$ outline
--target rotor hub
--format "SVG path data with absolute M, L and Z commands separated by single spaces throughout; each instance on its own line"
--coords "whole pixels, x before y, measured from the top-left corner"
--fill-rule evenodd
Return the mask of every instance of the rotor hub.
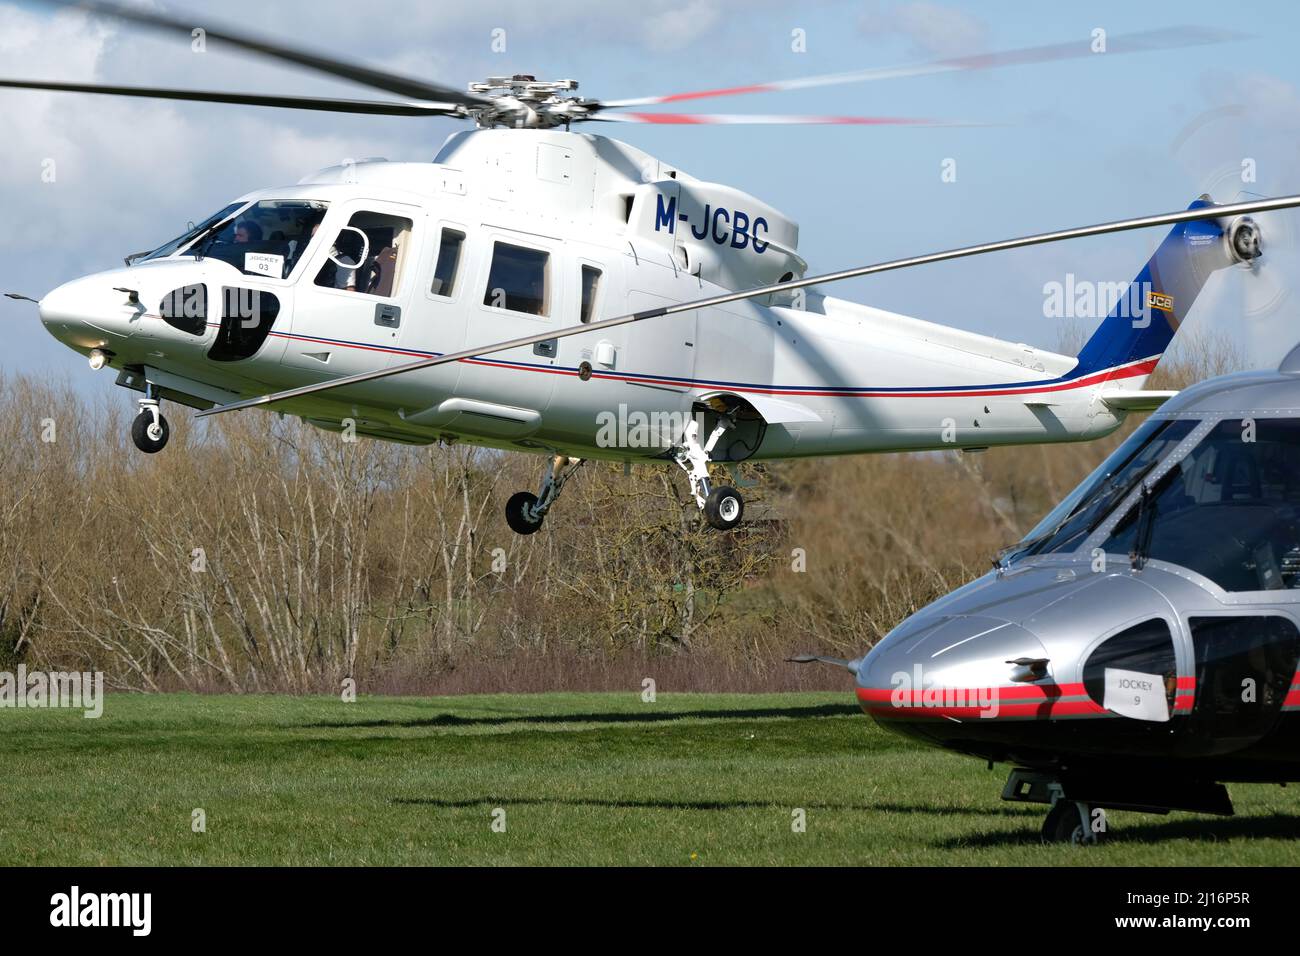
M 496 76 L 469 84 L 468 92 L 491 99 L 491 104 L 480 108 L 471 108 L 467 111 L 480 128 L 508 127 L 515 128 L 552 128 L 565 126 L 594 112 L 598 105 L 581 97 L 564 95 L 578 89 L 578 81 L 570 79 L 538 81 L 533 75 L 516 74 L 508 77 Z
M 1230 227 L 1229 234 L 1229 240 L 1233 254 L 1239 261 L 1247 263 L 1259 258 L 1262 254 L 1262 233 L 1257 222 L 1248 216 L 1243 216 L 1234 221 Z

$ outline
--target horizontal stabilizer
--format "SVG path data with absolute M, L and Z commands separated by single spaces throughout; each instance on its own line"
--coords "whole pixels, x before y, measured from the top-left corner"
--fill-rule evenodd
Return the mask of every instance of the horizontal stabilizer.
M 1124 412 L 1137 411 L 1150 411 L 1154 410 L 1179 393 L 1175 391 L 1128 390 L 1104 392 L 1100 397 L 1111 409 Z

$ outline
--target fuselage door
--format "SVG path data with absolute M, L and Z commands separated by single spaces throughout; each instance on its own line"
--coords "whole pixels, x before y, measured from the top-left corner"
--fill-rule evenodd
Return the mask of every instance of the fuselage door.
M 418 207 L 389 202 L 357 200 L 332 207 L 319 229 L 316 244 L 297 283 L 297 300 L 282 364 L 318 372 L 331 377 L 384 368 L 401 358 L 399 342 L 412 298 L 411 290 L 419 270 L 419 228 L 423 213 Z
M 1293 693 L 1300 650 L 1300 633 L 1289 616 L 1256 614 L 1192 616 L 1189 620 L 1195 659 L 1194 701 L 1185 734 L 1186 745 L 1199 754 L 1224 754 L 1242 750 L 1260 741 L 1275 727 L 1284 708 L 1295 708 L 1298 695 Z

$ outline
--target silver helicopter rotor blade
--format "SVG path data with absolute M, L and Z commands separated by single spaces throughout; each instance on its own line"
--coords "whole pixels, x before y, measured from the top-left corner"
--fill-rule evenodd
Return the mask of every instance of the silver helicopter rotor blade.
M 1068 229 L 958 248 L 863 266 L 651 309 L 464 350 L 383 369 L 356 374 L 214 407 L 195 414 L 197 418 L 261 406 L 379 380 L 393 376 L 553 340 L 616 327 L 650 319 L 807 287 L 916 266 L 1083 237 L 1095 236 L 1192 221 L 1215 219 L 1300 207 L 1300 194 L 1256 201 L 1198 208 Z
M 324 74 L 418 101 L 458 104 L 469 107 L 480 107 L 490 104 L 488 99 L 464 91 L 365 66 L 210 24 L 206 15 L 183 19 L 108 0 L 37 0 L 45 5 L 121 20 L 191 40 L 193 29 L 202 28 L 208 39 L 215 40 L 246 52 L 308 68 Z
M 357 114 L 415 116 L 464 116 L 463 107 L 453 103 L 392 102 L 281 95 L 273 95 L 165 88 L 0 79 L 0 88 L 100 94 L 155 99 L 178 100 Z
M 633 113 L 599 113 L 575 118 L 575 122 L 611 122 L 668 125 L 839 125 L 872 126 L 951 127 L 965 127 L 990 125 L 966 121 L 884 116 L 854 116 L 795 114 L 714 114 L 637 112 Z

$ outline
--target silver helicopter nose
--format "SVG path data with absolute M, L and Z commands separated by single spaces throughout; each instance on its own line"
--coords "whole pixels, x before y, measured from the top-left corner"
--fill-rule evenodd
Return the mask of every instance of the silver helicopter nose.
M 878 720 L 906 722 L 935 720 L 975 721 L 1036 716 L 1044 704 L 1054 704 L 1059 690 L 1036 683 L 1049 676 L 1050 663 L 1042 644 L 1033 633 L 1006 619 L 969 615 L 928 615 L 922 612 L 875 647 L 857 667 L 857 696 L 863 709 Z
M 114 339 L 125 339 L 133 334 L 146 310 L 137 291 L 126 284 L 126 277 L 110 273 L 86 277 L 66 283 L 49 292 L 38 304 L 41 321 L 56 339 L 78 349 L 94 349 L 111 345 Z

